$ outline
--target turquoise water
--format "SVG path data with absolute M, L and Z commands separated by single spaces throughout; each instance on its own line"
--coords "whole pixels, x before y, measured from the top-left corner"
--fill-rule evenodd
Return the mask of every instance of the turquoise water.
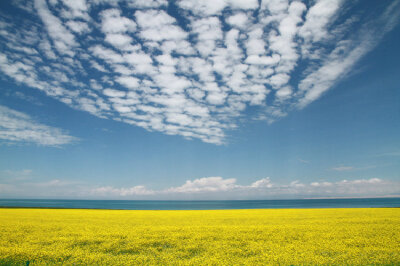
M 42 199 L 0 199 L 0 207 L 27 207 L 50 208 L 73 208 L 96 209 L 113 209 L 136 210 L 203 210 L 226 209 L 272 209 L 295 208 L 357 208 L 380 207 L 400 207 L 400 198 L 359 198 L 357 199 L 310 199 L 288 200 L 234 200 L 212 201 L 159 201 L 137 200 L 64 200 Z

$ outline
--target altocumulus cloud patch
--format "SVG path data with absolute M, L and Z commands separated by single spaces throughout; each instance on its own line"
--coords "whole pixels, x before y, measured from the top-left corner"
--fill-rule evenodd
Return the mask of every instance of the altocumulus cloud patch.
M 263 119 L 270 123 L 284 116 L 291 110 L 303 108 L 318 98 L 351 70 L 355 63 L 376 45 L 383 35 L 395 25 L 399 16 L 399 1 L 393 1 L 380 11 L 380 15 L 374 17 L 348 16 L 346 12 L 357 7 L 350 3 L 338 0 L 300 1 L 271 0 L 267 1 L 249 0 L 244 1 L 234 0 L 181 0 L 170 2 L 163 0 L 106 1 L 102 0 L 37 0 L 33 1 L 14 1 L 14 7 L 21 10 L 13 17 L 2 12 L 0 18 L 0 70 L 3 77 L 42 91 L 46 94 L 76 109 L 86 111 L 96 116 L 135 125 L 151 131 L 158 131 L 168 134 L 200 139 L 205 142 L 220 144 L 226 142 L 228 130 L 239 127 L 239 118 L 244 116 L 249 119 Z M 247 117 L 249 107 L 258 112 L 252 117 Z

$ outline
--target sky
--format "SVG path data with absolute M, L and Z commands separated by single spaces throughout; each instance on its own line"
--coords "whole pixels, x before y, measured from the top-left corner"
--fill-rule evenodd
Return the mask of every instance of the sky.
M 271 199 L 400 196 L 400 1 L 288 0 L 91 0 L 0 0 L 0 198 L 119 199 Z

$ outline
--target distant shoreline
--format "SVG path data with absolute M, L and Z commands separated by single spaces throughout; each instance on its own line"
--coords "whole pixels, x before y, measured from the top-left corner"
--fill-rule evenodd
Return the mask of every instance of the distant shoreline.
M 47 201 L 135 201 L 164 202 L 202 202 L 221 201 L 219 202 L 228 201 L 282 201 L 305 200 L 330 200 L 353 199 L 400 199 L 400 195 L 391 195 L 387 196 L 351 197 L 320 197 L 298 198 L 290 198 L 274 199 L 276 198 L 268 199 L 213 199 L 209 200 L 195 199 L 79 199 L 57 198 L 0 198 L 0 201 L 8 200 L 9 201 L 14 200 L 18 201 L 29 200 L 38 201 L 42 200 Z
M 400 198 L 394 198 L 369 198 L 323 199 L 263 200 L 207 200 L 176 201 L 122 200 L 72 200 L 18 199 L 0 199 L 0 208 L 31 209 L 74 209 L 97 210 L 239 210 L 262 209 L 328 209 L 339 208 L 343 209 L 354 208 L 400 208 Z
M 0 206 L 0 209 L 39 209 L 62 210 L 100 210 L 123 211 L 219 211 L 224 210 L 228 211 L 239 210 L 288 210 L 292 209 L 297 210 L 305 209 L 303 210 L 312 209 L 377 209 L 396 208 L 400 208 L 400 206 L 376 207 L 323 207 L 293 208 L 256 208 L 234 209 L 122 209 L 100 208 L 80 208 L 58 207 L 33 207 L 11 206 Z

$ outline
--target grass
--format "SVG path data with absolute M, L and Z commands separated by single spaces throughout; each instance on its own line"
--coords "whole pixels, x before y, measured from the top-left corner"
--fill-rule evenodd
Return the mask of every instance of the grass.
M 0 265 L 25 265 L 28 260 L 30 265 L 41 264 L 91 264 L 124 265 L 130 264 L 173 265 L 183 264 L 188 265 L 210 264 L 219 265 L 266 265 L 271 264 L 296 265 L 303 264 L 367 265 L 400 264 L 400 209 L 304 209 L 171 211 L 91 210 L 53 209 L 0 209 Z

